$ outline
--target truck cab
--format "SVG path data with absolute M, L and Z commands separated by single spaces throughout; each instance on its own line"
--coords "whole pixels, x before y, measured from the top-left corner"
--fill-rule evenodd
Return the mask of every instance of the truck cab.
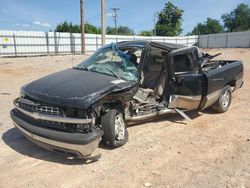
M 141 86 L 144 88 L 154 89 L 156 94 L 160 96 L 163 101 L 168 104 L 168 108 L 172 109 L 177 108 L 185 110 L 204 109 L 215 103 L 218 99 L 224 86 L 230 86 L 235 90 L 242 86 L 243 82 L 242 78 L 243 76 L 243 67 L 241 61 L 221 61 L 223 60 L 212 61 L 210 57 L 206 57 L 209 55 L 203 53 L 195 46 L 179 48 L 170 51 L 166 48 L 161 48 L 153 44 L 149 44 L 145 60 L 142 64 L 141 73 L 142 77 Z

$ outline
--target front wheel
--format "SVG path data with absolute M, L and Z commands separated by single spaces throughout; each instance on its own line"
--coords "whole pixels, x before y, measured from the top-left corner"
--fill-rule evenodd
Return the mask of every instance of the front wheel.
M 124 119 L 124 117 L 122 113 L 115 109 L 111 109 L 105 114 L 101 117 L 101 124 L 104 132 L 103 139 L 102 139 L 105 144 L 112 147 L 119 147 L 127 143 L 128 139 L 128 133 Z
M 222 113 L 227 111 L 231 103 L 232 99 L 232 91 L 230 86 L 225 86 L 227 87 L 224 87 L 218 100 L 215 104 L 211 106 L 212 109 L 217 112 Z

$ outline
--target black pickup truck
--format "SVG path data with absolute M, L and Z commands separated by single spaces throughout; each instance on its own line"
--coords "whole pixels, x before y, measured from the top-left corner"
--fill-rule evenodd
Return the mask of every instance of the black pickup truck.
M 160 115 L 177 112 L 188 120 L 185 110 L 202 110 L 209 107 L 220 113 L 226 112 L 232 101 L 232 92 L 239 88 L 243 85 L 243 64 L 239 61 L 232 61 L 212 60 L 213 56 L 203 53 L 195 46 L 190 47 L 174 44 L 145 41 L 129 41 L 108 45 L 100 49 L 86 60 L 72 68 L 49 75 L 26 85 L 21 88 L 20 96 L 14 102 L 15 107 L 10 113 L 15 126 L 29 139 L 40 146 L 58 153 L 81 158 L 89 156 L 95 151 L 101 141 L 111 147 L 118 147 L 124 145 L 128 140 L 128 132 L 126 126 L 129 122 L 140 121 Z

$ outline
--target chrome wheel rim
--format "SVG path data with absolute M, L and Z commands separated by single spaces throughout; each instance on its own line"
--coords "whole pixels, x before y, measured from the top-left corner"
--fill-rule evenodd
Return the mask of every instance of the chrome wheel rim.
M 115 116 L 115 136 L 117 140 L 123 140 L 125 136 L 125 125 L 122 114 L 119 114 Z
M 222 105 L 224 108 L 228 107 L 228 106 L 230 102 L 230 93 L 227 89 L 222 96 Z

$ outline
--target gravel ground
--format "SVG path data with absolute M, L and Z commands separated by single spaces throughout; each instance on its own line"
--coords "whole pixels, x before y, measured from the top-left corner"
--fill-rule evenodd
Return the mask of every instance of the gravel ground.
M 86 164 L 79 160 L 68 159 L 38 147 L 26 139 L 13 125 L 9 116 L 9 112 L 13 106 L 12 101 L 18 96 L 20 88 L 24 84 L 48 74 L 70 67 L 86 57 L 82 56 L 74 56 L 72 61 L 72 56 L 33 57 L 25 58 L 0 58 L 0 132 L 1 136 L 0 145 L 0 188 L 5 187 L 123 187 L 240 187 L 250 187 L 250 109 L 248 105 L 250 105 L 250 49 L 215 49 L 206 51 L 213 53 L 222 52 L 221 59 L 239 59 L 243 61 L 245 66 L 244 87 L 233 94 L 233 101 L 229 110 L 223 114 L 215 114 L 209 110 L 198 112 L 193 111 L 188 113 L 192 120 L 189 124 L 178 115 L 166 115 L 152 121 L 130 126 L 128 130 L 130 135 L 129 141 L 125 146 L 113 150 L 98 148 L 103 157 L 97 162 Z

